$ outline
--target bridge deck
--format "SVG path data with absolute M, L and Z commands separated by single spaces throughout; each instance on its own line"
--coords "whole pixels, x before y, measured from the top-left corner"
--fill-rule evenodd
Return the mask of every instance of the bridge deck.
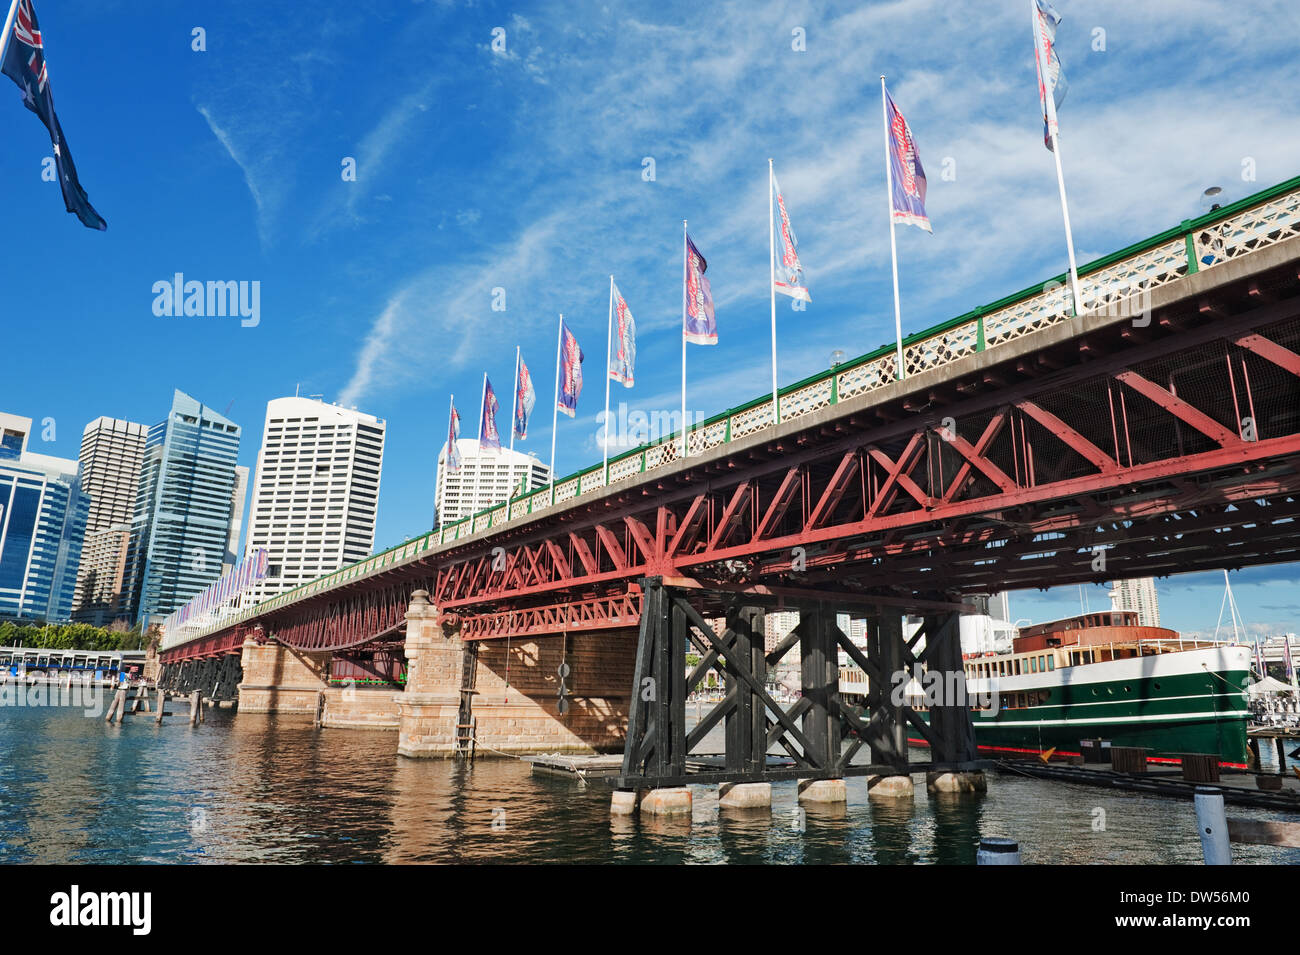
M 1139 329 L 1180 302 L 1210 302 L 1221 290 L 1250 288 L 1231 302 L 1205 303 L 1183 340 L 1189 346 L 1223 337 L 1213 320 L 1253 309 L 1251 328 L 1291 317 L 1296 309 L 1267 285 L 1248 285 L 1253 277 L 1271 277 L 1300 257 L 1300 179 L 1295 179 L 1106 257 L 1080 270 L 1085 315 L 1071 316 L 1064 275 L 905 339 L 906 378 L 896 381 L 893 349 L 890 345 L 780 391 L 780 423 L 774 422 L 770 395 L 705 421 L 688 435 L 689 455 L 681 455 L 681 435 L 641 447 L 537 491 L 410 541 L 205 627 L 165 636 L 165 650 L 205 643 L 261 620 L 310 615 L 325 602 L 390 588 L 426 577 L 443 607 L 474 606 L 490 591 L 517 599 L 572 584 L 573 613 L 586 613 L 592 626 L 626 625 L 635 591 L 624 583 L 665 555 L 665 540 L 677 546 L 691 521 L 702 521 L 715 545 L 658 565 L 675 571 L 755 556 L 760 537 L 770 553 L 794 541 L 816 547 L 845 537 L 844 521 L 814 511 L 820 505 L 834 510 L 849 483 L 861 481 L 864 492 L 915 497 L 928 524 L 893 503 L 865 516 L 877 518 L 871 530 L 895 529 L 887 552 L 898 558 L 911 552 L 897 534 L 911 527 L 932 536 L 937 523 L 988 511 L 988 499 L 971 508 L 952 490 L 982 482 L 1001 495 L 999 506 L 1047 501 L 1030 460 L 1016 460 L 1009 486 L 995 487 L 1013 468 L 992 466 L 990 449 L 1001 440 L 998 408 L 1027 394 L 1019 384 L 1061 367 L 1062 345 L 1073 346 L 1067 362 L 1103 372 L 1106 359 L 1121 344 L 1127 351 L 1112 373 L 1139 393 L 1127 400 L 1136 419 L 1141 398 L 1151 398 L 1178 421 L 1192 448 L 1207 435 L 1220 446 L 1205 464 L 1265 459 L 1260 447 L 1245 449 L 1216 419 L 1242 420 L 1242 413 L 1204 414 L 1128 369 L 1149 350 L 1148 366 L 1168 358 Z M 1093 494 L 1114 483 L 1125 461 L 1118 436 L 1113 453 L 1099 451 L 1100 440 L 1079 440 L 1083 425 L 1043 411 L 1044 399 L 1021 403 L 1021 451 L 1032 453 L 1026 427 L 1045 427 L 1095 466 L 1090 476 L 1071 463 L 1072 490 Z M 963 432 L 971 419 L 988 423 L 984 438 L 955 437 L 960 475 L 947 473 L 944 455 L 929 451 L 929 485 L 913 483 L 903 457 L 916 452 L 917 421 L 944 436 L 942 408 L 960 399 Z M 696 510 L 680 509 L 665 518 L 674 526 L 647 527 L 629 515 L 618 540 L 594 522 L 590 545 L 571 534 L 562 555 L 552 540 L 604 510 L 621 516 L 637 501 L 668 505 L 694 496 Z M 1287 347 L 1242 334 L 1239 343 L 1292 376 L 1262 387 L 1293 388 L 1299 372 Z M 727 552 L 730 524 L 758 523 L 758 485 L 742 492 L 742 475 L 770 481 L 761 490 L 772 504 L 762 520 L 774 522 Z M 775 534 L 796 494 L 791 481 L 803 481 L 803 529 L 793 536 Z M 854 461 L 834 457 L 838 444 L 870 429 L 875 465 L 856 449 Z M 1126 481 L 1170 475 L 1166 459 L 1147 476 L 1128 441 Z M 401 615 L 356 608 L 373 619 L 357 632 L 396 631 Z M 510 562 L 507 587 L 486 562 L 494 544 Z M 452 561 L 465 566 L 459 578 L 433 581 L 432 569 Z M 554 602 L 544 609 L 569 621 L 569 612 Z M 811 485 L 824 481 L 838 486 L 811 496 Z M 1278 490 L 1261 471 L 1261 494 Z M 868 528 L 861 519 L 851 529 L 859 539 Z M 1051 532 L 1050 522 L 1037 519 L 1034 530 Z M 1290 454 L 1290 444 L 1273 448 L 1274 455 Z

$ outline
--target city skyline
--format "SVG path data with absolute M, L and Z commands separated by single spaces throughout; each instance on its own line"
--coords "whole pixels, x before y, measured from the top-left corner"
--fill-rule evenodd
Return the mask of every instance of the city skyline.
M 334 32 L 306 31 L 293 13 L 254 39 L 241 28 L 239 8 L 205 15 L 206 51 L 190 49 L 191 15 L 159 7 L 143 64 L 149 109 L 127 111 L 71 52 L 127 30 L 109 12 L 42 10 L 60 89 L 60 107 L 90 196 L 112 226 L 104 236 L 73 228 L 37 175 L 47 144 L 22 110 L 5 110 L 0 125 L 16 146 L 0 160 L 7 198 L 55 267 L 20 249 L 9 264 L 38 278 L 15 292 L 14 313 L 47 317 L 14 329 L 16 349 L 38 353 L 48 326 L 69 330 L 59 386 L 39 367 L 16 368 L 3 407 L 58 426 L 41 453 L 75 459 L 80 425 L 98 415 L 150 422 L 171 387 L 201 396 L 251 428 L 269 399 L 303 387 L 388 420 L 392 450 L 377 521 L 376 550 L 429 530 L 447 393 L 474 394 L 485 370 L 507 395 L 515 343 L 521 345 L 543 401 L 524 449 L 546 457 L 555 311 L 564 311 L 589 356 L 578 420 L 560 420 L 558 475 L 597 462 L 607 274 L 612 270 L 640 325 L 637 386 L 618 395 L 639 410 L 675 408 L 676 223 L 688 215 L 717 292 L 720 345 L 692 351 L 688 404 L 709 414 L 762 393 L 768 357 L 756 333 L 766 323 L 765 158 L 774 156 L 807 267 L 813 303 L 803 314 L 779 309 L 782 385 L 824 368 L 833 349 L 854 357 L 892 337 L 875 82 L 858 64 L 878 61 L 928 163 L 934 236 L 899 236 L 904 331 L 919 330 L 1063 269 L 1055 182 L 1039 140 L 1022 10 L 991 11 L 978 30 L 943 6 L 861 9 L 810 24 L 802 53 L 790 47 L 799 18 L 778 7 L 722 6 L 716 22 L 742 39 L 729 57 L 690 30 L 586 11 L 584 32 L 556 14 L 520 17 L 503 7 L 382 14 L 398 64 L 384 79 L 337 77 L 329 69 L 361 14 L 326 6 Z M 1081 263 L 1203 211 L 1201 190 L 1219 184 L 1228 202 L 1300 172 L 1300 137 L 1286 120 L 1279 20 L 1293 15 L 1282 4 L 1243 11 L 1229 23 L 1199 7 L 1171 20 L 1156 11 L 1104 4 L 1069 10 L 1060 41 L 1073 81 L 1062 130 Z M 261 281 L 261 321 L 155 315 L 152 284 L 180 272 L 199 280 Z M 1247 624 L 1295 629 L 1294 564 L 1233 574 Z M 679 79 L 591 67 L 551 53 L 564 42 L 581 50 L 609 45 L 626 62 L 703 61 L 714 84 L 709 102 L 686 105 Z M 1212 574 L 1158 581 L 1169 626 L 1212 632 L 1222 580 Z M 1035 620 L 1066 616 L 1081 603 L 1077 588 L 1011 596 Z M 286 88 L 258 103 L 253 82 L 230 75 L 223 58 L 236 48 L 261 81 L 269 74 Z M 323 133 L 291 98 L 311 89 L 339 131 Z M 431 29 L 445 40 L 436 63 L 411 55 Z M 105 146 L 134 136 L 157 144 L 149 158 Z M 57 277 L 75 261 L 94 297 Z M 247 432 L 239 463 L 250 468 L 262 436 Z M 1082 588 L 1091 609 L 1107 605 L 1104 590 Z M 1125 129 L 1126 161 L 1114 156 L 1114 129 Z M 195 210 L 163 224 L 155 208 Z M 769 94 L 775 82 L 791 87 L 783 107 Z M 1178 143 L 1214 126 L 1195 151 Z M 492 80 L 459 81 L 466 66 Z M 504 289 L 505 311 L 493 311 L 494 289 Z M 491 48 L 495 27 L 504 29 L 504 51 Z M 159 116 L 170 124 L 167 138 L 154 135 Z M 108 396 L 105 369 L 120 369 Z M 599 143 L 587 157 L 572 142 Z M 630 105 L 616 116 L 601 101 Z

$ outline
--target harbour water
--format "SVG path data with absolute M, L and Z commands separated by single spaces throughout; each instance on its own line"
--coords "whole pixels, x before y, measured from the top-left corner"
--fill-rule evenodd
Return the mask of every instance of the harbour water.
M 1020 841 L 1024 863 L 1200 863 L 1201 855 L 1191 802 L 1106 791 L 990 773 L 986 797 L 927 797 L 920 776 L 914 803 L 869 802 L 863 779 L 849 779 L 847 808 L 799 812 L 794 783 L 774 785 L 771 815 L 719 817 L 715 787 L 695 787 L 692 824 L 610 819 L 608 792 L 570 780 L 532 775 L 527 765 L 513 759 L 480 759 L 473 763 L 397 758 L 393 733 L 314 729 L 307 720 L 212 711 L 203 725 L 192 729 L 177 702 L 161 728 L 147 715 L 129 716 L 117 727 L 72 708 L 5 708 L 0 711 L 0 863 L 415 863 L 419 862 L 602 863 L 973 863 L 981 836 L 1009 836 Z M 1299 863 L 1300 850 L 1237 845 L 1236 862 Z M 1233 807 L 1230 815 L 1260 819 L 1283 818 L 1276 813 Z

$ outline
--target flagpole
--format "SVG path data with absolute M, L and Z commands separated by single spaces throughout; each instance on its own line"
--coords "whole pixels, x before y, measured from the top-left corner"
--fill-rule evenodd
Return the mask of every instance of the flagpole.
M 892 171 L 890 149 L 891 132 L 889 126 L 885 74 L 880 76 L 882 100 L 882 117 L 884 128 L 885 165 L 887 188 L 887 205 L 889 221 L 895 321 L 896 330 L 897 380 L 905 379 L 905 365 L 902 341 L 901 324 L 901 311 L 899 293 L 893 199 Z
M 553 506 L 555 502 L 555 464 L 556 434 L 558 422 L 558 406 L 559 384 L 561 365 L 561 354 L 563 327 L 563 316 L 560 312 L 557 333 L 557 342 L 555 388 L 555 396 L 553 402 L 553 419 L 550 472 L 550 505 Z
M 605 367 L 605 410 L 603 443 L 604 447 L 603 476 L 603 483 L 608 486 L 608 452 L 610 385 L 610 366 L 612 347 L 612 320 L 614 304 L 614 279 L 611 273 L 610 282 L 609 315 L 607 329 L 607 353 Z
M 688 457 L 687 417 L 686 404 L 686 357 L 687 351 L 686 326 L 688 271 L 688 249 L 687 220 L 683 218 L 683 302 L 682 325 L 682 358 L 681 391 L 682 451 L 682 458 Z
M 514 376 L 514 389 L 515 395 L 512 409 L 511 432 L 509 449 L 513 452 L 517 419 L 519 396 L 519 384 L 520 346 L 516 347 L 516 362 Z
M 471 501 L 471 519 L 477 512 L 476 507 L 481 486 L 484 459 L 482 439 L 487 383 L 487 376 L 485 371 L 483 378 L 483 384 L 481 396 L 479 437 L 476 455 L 476 477 L 473 497 Z M 471 527 L 471 534 L 474 529 L 472 520 Z
M 774 234 L 775 228 L 773 199 L 774 185 L 773 159 L 769 157 L 769 231 L 770 267 L 770 280 L 769 284 L 771 311 L 772 386 L 774 424 L 779 424 L 779 403 L 777 380 L 777 348 L 775 282 L 775 245 Z
M 13 0 L 9 9 L 3 28 L 3 34 L 0 34 L 0 63 L 2 63 L 10 38 L 19 0 Z
M 1031 0 L 1031 19 L 1034 33 L 1036 60 L 1042 92 L 1043 105 L 1047 115 L 1048 127 L 1054 158 L 1066 237 L 1072 296 L 1075 316 L 1083 314 L 1076 262 L 1059 146 L 1058 127 L 1053 91 L 1047 87 L 1048 76 L 1042 32 L 1039 19 L 1039 11 L 1036 0 Z

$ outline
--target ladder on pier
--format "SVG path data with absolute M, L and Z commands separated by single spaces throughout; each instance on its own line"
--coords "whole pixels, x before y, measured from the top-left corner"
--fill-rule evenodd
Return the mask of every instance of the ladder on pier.
M 456 755 L 474 759 L 476 748 L 476 718 L 473 714 L 473 700 L 477 692 L 475 688 L 477 673 L 478 641 L 465 642 L 462 664 L 462 677 L 456 729 Z

